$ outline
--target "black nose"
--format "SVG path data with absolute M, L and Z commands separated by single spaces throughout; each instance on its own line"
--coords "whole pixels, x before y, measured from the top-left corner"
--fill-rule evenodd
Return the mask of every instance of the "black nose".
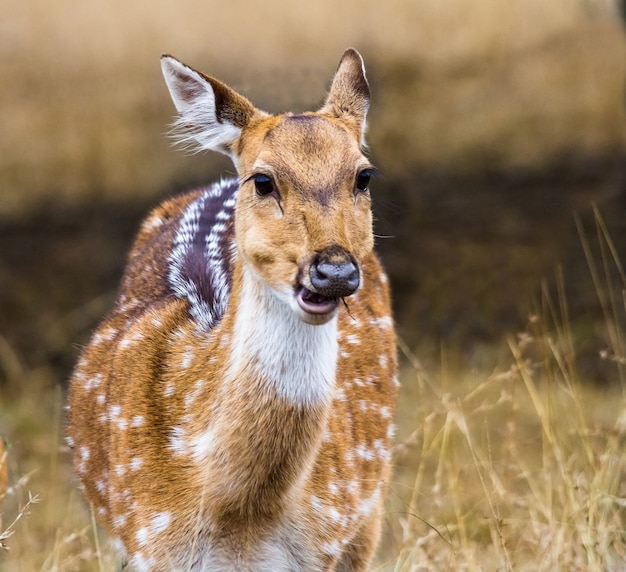
M 337 246 L 331 246 L 320 253 L 311 265 L 310 270 L 310 281 L 316 292 L 329 298 L 337 299 L 352 295 L 357 289 L 360 282 L 360 276 L 358 267 L 352 256 L 343 249 Z

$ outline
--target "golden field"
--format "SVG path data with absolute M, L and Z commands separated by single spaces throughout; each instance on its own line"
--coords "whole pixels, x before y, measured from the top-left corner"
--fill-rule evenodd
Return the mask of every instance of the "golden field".
M 225 160 L 186 161 L 172 152 L 164 135 L 174 112 L 160 76 L 158 56 L 165 52 L 225 80 L 270 111 L 311 108 L 319 104 L 342 51 L 351 44 L 362 51 L 370 72 L 374 96 L 370 118 L 370 145 L 387 176 L 397 176 L 417 167 L 473 170 L 503 166 L 544 165 L 572 152 L 597 155 L 624 149 L 626 117 L 623 102 L 626 56 L 624 35 L 613 0 L 515 0 L 505 3 L 494 0 L 472 2 L 424 0 L 317 2 L 305 6 L 280 1 L 260 6 L 248 1 L 227 6 L 216 1 L 134 2 L 92 0 L 81 4 L 65 0 L 50 5 L 40 0 L 14 1 L 0 22 L 2 138 L 0 142 L 0 215 L 23 213 L 49 203 L 161 196 L 177 184 L 200 179 L 229 167 Z
M 0 511 L 0 571 L 114 570 L 116 558 L 76 489 L 63 439 L 65 383 L 78 349 L 112 301 L 127 251 L 141 216 L 156 202 L 178 190 L 234 171 L 224 157 L 186 155 L 172 149 L 166 133 L 174 112 L 159 72 L 158 57 L 163 51 L 224 80 L 269 111 L 316 108 L 345 46 L 355 46 L 364 56 L 373 93 L 368 139 L 372 157 L 385 176 L 376 182 L 379 249 L 392 279 L 400 341 L 402 392 L 397 413 L 398 435 L 377 570 L 593 570 L 626 570 L 626 303 L 624 297 L 626 142 L 626 38 L 617 0 L 476 0 L 323 1 L 308 4 L 198 1 L 161 2 L 11 0 L 0 21 L 0 433 L 7 445 L 8 490 Z

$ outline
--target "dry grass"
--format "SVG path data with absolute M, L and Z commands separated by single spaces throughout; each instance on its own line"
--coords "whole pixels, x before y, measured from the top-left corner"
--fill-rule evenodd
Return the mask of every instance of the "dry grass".
M 398 468 L 389 518 L 391 532 L 386 549 L 391 570 L 626 570 L 626 486 L 626 462 L 622 453 L 626 437 L 626 410 L 623 391 L 616 387 L 602 389 L 581 384 L 571 377 L 564 348 L 549 335 L 541 337 L 526 334 L 511 343 L 514 362 L 509 372 L 466 376 L 464 380 L 439 371 L 442 378 L 428 381 L 419 373 L 414 372 L 414 415 L 423 421 L 397 448 Z M 527 354 L 543 353 L 539 361 Z
M 493 373 L 456 371 L 443 361 L 433 376 L 428 374 L 411 353 L 404 348 L 410 365 L 404 373 L 404 398 L 400 400 L 399 421 L 402 437 L 396 448 L 397 473 L 390 502 L 389 529 L 385 551 L 393 570 L 626 570 L 626 459 L 622 453 L 626 442 L 625 275 L 614 246 L 596 212 L 597 241 L 581 237 L 605 319 L 605 344 L 595 359 L 610 363 L 612 383 L 602 387 L 591 385 L 581 372 L 577 349 L 586 342 L 572 333 L 563 280 L 558 283 L 556 304 L 545 290 L 540 310 L 529 319 L 528 330 L 507 341 L 511 355 L 509 369 L 497 369 Z

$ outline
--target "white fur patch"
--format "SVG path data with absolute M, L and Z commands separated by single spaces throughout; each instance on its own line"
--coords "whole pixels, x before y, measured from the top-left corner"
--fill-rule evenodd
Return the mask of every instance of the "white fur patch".
M 181 426 L 177 425 L 172 428 L 170 435 L 170 442 L 169 447 L 172 452 L 176 455 L 183 455 L 188 453 L 188 441 L 187 441 L 184 429 Z
M 205 463 L 215 450 L 217 441 L 216 435 L 213 428 L 209 428 L 194 439 L 191 447 L 194 460 L 198 463 Z
M 144 546 L 147 544 L 148 540 L 148 532 L 147 528 L 144 527 L 139 529 L 136 533 L 136 538 L 137 542 L 140 546 Z
M 310 325 L 300 319 L 282 297 L 255 277 L 250 270 L 244 268 L 242 295 L 237 312 L 228 378 L 235 381 L 241 372 L 253 367 L 265 384 L 283 398 L 292 403 L 306 406 L 310 406 L 326 402 L 332 398 L 335 384 L 338 344 L 336 335 L 337 327 L 336 316 L 323 325 Z
M 152 528 L 153 532 L 157 534 L 167 529 L 171 521 L 171 514 L 168 512 L 162 512 L 155 516 L 152 520 Z

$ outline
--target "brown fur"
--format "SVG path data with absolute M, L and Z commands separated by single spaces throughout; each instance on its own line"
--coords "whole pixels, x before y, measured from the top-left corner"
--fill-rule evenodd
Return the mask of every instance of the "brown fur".
M 199 196 L 199 190 L 164 202 L 146 219 L 130 254 L 117 303 L 81 355 L 71 381 L 68 429 L 78 476 L 97 517 L 140 569 L 236 569 L 367 570 L 379 538 L 381 503 L 389 476 L 393 410 L 397 391 L 395 342 L 387 281 L 373 250 L 370 195 L 353 191 L 358 169 L 370 165 L 359 149 L 369 94 L 358 54 L 346 52 L 324 107 L 317 114 L 268 116 L 218 81 L 201 75 L 216 91 L 216 116 L 242 129 L 239 138 L 221 145 L 234 153 L 242 183 L 236 202 L 234 232 L 237 255 L 233 265 L 231 295 L 224 316 L 213 330 L 203 332 L 189 314 L 189 301 L 172 295 L 167 282 L 167 268 L 176 229 L 186 206 Z M 313 254 L 335 244 L 358 260 L 362 285 L 338 311 L 336 324 L 338 349 L 333 385 L 327 397 L 300 402 L 271 389 L 265 381 L 262 359 L 248 348 L 235 348 L 241 309 L 253 295 L 245 286 L 250 275 L 273 291 L 292 292 L 300 280 L 305 286 Z M 261 164 L 280 188 L 277 197 L 258 197 L 249 178 Z M 309 371 L 307 364 L 285 364 L 285 371 Z M 289 379 L 284 385 L 295 390 L 308 379 Z

